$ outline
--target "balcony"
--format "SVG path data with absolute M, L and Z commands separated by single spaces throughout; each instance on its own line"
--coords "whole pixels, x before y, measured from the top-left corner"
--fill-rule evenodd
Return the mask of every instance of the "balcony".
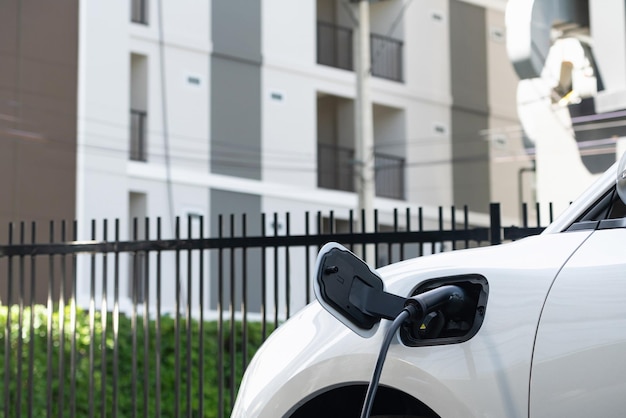
M 351 148 L 318 143 L 318 186 L 322 188 L 353 192 L 355 191 L 354 178 L 355 151 Z M 379 153 L 375 153 L 375 174 L 376 196 L 404 200 L 404 176 L 405 162 L 404 158 Z
M 147 112 L 138 110 L 131 110 L 130 113 L 131 118 L 130 125 L 130 160 L 145 162 L 147 161 Z
M 335 24 L 321 21 L 317 23 L 317 63 L 319 64 L 347 70 L 354 71 L 353 54 L 353 29 Z M 371 71 L 373 76 L 400 82 L 403 82 L 403 42 L 399 40 L 385 36 L 374 34 L 370 34 Z

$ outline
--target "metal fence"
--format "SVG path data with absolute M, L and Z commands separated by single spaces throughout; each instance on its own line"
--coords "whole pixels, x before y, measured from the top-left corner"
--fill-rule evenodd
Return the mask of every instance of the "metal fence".
M 0 246 L 0 355 L 0 413 L 7 417 L 57 417 L 90 416 L 114 417 L 193 416 L 218 417 L 229 416 L 242 375 L 257 348 L 277 326 L 312 299 L 312 269 L 319 246 L 334 240 L 364 254 L 365 245 L 374 246 L 375 264 L 380 265 L 420 255 L 475 246 L 490 245 L 540 232 L 539 222 L 531 228 L 525 218 L 522 227 L 502 228 L 499 205 L 491 204 L 488 226 L 472 224 L 467 208 L 439 209 L 437 219 L 425 219 L 422 209 L 394 212 L 391 221 L 382 226 L 376 211 L 376 233 L 357 232 L 364 223 L 350 212 L 348 219 L 337 220 L 332 213 L 304 214 L 297 232 L 289 214 L 268 217 L 220 216 L 214 221 L 212 238 L 203 236 L 204 219 L 190 220 L 177 220 L 173 239 L 164 239 L 160 220 L 135 220 L 130 238 L 122 241 L 119 222 L 91 223 L 91 240 L 77 241 L 76 224 L 54 223 L 45 226 L 22 223 L 11 225 L 7 242 Z M 283 226 L 268 233 L 266 225 Z M 259 226 L 258 233 L 250 234 L 252 224 Z

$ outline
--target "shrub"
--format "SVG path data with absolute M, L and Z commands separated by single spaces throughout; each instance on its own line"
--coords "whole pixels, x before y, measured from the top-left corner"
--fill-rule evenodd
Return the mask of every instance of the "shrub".
M 0 367 L 0 412 L 7 406 L 13 416 L 19 407 L 23 415 L 45 416 L 48 410 L 55 416 L 69 416 L 73 409 L 76 416 L 87 416 L 92 410 L 96 414 L 110 416 L 116 407 L 118 417 L 142 415 L 147 408 L 147 416 L 175 416 L 176 412 L 196 417 L 217 417 L 220 386 L 222 390 L 225 415 L 230 415 L 231 387 L 238 388 L 243 372 L 244 365 L 248 363 L 262 342 L 262 323 L 250 322 L 246 324 L 247 344 L 243 340 L 243 324 L 237 321 L 232 328 L 229 321 L 221 322 L 221 335 L 216 321 L 201 323 L 196 320 L 187 321 L 169 316 L 161 317 L 159 327 L 156 320 L 121 315 L 114 321 L 113 315 L 76 309 L 73 316 L 70 307 L 54 311 L 51 316 L 43 305 L 26 308 L 0 306 L 0 360 L 4 362 Z M 230 343 L 231 328 L 235 331 L 234 352 Z M 222 383 L 218 361 L 222 357 Z M 232 361 L 236 375 L 231 376 Z M 244 345 L 247 351 L 244 364 Z M 268 326 L 267 333 L 271 332 L 272 326 Z

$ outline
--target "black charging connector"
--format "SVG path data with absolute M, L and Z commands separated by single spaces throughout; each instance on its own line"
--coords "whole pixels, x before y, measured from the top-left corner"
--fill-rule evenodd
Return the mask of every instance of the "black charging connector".
M 374 402 L 375 395 L 377 390 L 383 366 L 389 347 L 394 336 L 402 324 L 408 321 L 422 321 L 425 316 L 434 311 L 441 310 L 448 313 L 454 313 L 459 311 L 465 306 L 465 291 L 461 287 L 454 285 L 445 285 L 411 297 L 405 300 L 403 309 L 395 318 L 386 333 L 382 344 L 372 378 L 369 383 L 361 414 L 361 418 L 369 418 Z

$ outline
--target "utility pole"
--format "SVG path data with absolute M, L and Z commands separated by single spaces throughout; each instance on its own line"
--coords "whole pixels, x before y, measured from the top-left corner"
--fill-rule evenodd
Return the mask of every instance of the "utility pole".
M 355 168 L 355 184 L 358 197 L 358 220 L 361 216 L 365 216 L 361 221 L 364 226 L 364 232 L 374 232 L 375 168 L 372 105 L 370 97 L 371 62 L 370 51 L 370 27 L 369 0 L 358 0 L 358 25 L 356 39 L 354 43 L 356 83 L 355 124 L 356 149 Z M 370 244 L 363 255 L 368 262 L 375 266 L 374 249 Z

